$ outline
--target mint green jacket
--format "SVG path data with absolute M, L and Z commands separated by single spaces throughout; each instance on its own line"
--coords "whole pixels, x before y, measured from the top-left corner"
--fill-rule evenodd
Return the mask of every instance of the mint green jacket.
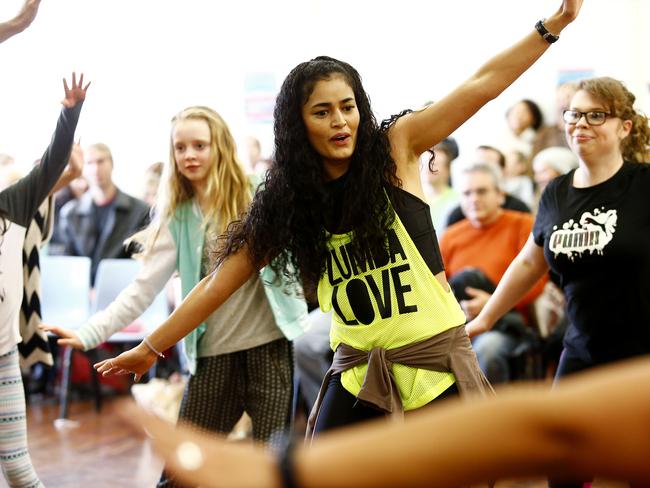
M 205 234 L 201 218 L 194 210 L 192 200 L 179 205 L 174 216 L 169 223 L 169 228 L 177 248 L 177 269 L 180 273 L 182 294 L 183 298 L 197 285 L 201 278 L 201 264 Z M 288 284 L 281 278 L 276 281 L 276 275 L 269 265 L 260 270 L 260 277 L 277 325 L 288 340 L 293 340 L 302 334 L 309 326 L 307 306 L 300 289 L 294 284 Z M 198 350 L 198 342 L 206 328 L 206 324 L 202 323 L 184 338 L 185 351 L 188 361 L 188 368 L 191 374 L 195 374 Z

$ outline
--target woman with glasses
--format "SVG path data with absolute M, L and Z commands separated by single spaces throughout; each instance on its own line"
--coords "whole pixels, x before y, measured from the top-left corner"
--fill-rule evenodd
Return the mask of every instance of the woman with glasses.
M 568 142 L 579 161 L 579 167 L 549 183 L 541 198 L 538 213 L 531 237 L 511 265 L 491 298 L 477 318 L 467 325 L 469 335 L 474 336 L 490 329 L 498 317 L 511 308 L 528 289 L 549 269 L 558 275 L 567 301 L 569 322 L 555 379 L 598 365 L 650 353 L 650 164 L 650 130 L 647 117 L 634 110 L 635 96 L 619 81 L 609 78 L 595 78 L 581 82 L 568 110 L 563 114 Z

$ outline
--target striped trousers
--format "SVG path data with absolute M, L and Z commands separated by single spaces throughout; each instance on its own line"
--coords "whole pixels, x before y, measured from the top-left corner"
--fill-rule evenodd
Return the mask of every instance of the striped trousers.
M 27 446 L 26 406 L 17 348 L 0 357 L 0 460 L 3 474 L 10 487 L 23 488 L 43 487 L 32 465 Z

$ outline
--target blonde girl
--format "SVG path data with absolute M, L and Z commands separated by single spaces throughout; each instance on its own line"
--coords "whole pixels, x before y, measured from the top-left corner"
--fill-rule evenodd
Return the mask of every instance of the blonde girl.
M 61 336 L 59 343 L 87 350 L 94 347 L 137 318 L 153 300 L 175 271 L 179 271 L 183 297 L 212 269 L 210 243 L 230 222 L 245 211 L 251 200 L 254 185 L 244 173 L 237 157 L 235 142 L 225 122 L 216 112 L 206 107 L 196 106 L 181 111 L 172 120 L 169 163 L 164 171 L 157 213 L 146 234 L 143 266 L 135 281 L 120 294 L 112 304 L 92 318 L 76 332 L 52 326 L 48 329 Z M 207 431 L 228 433 L 245 411 L 251 416 L 254 439 L 264 443 L 277 443 L 290 423 L 292 399 L 293 367 L 291 340 L 301 333 L 307 320 L 306 304 L 296 293 L 289 293 L 269 267 L 250 278 L 238 292 L 233 294 L 223 308 L 211 315 L 184 339 L 185 353 L 191 375 L 183 398 L 179 419 Z M 164 474 L 159 486 L 176 486 Z

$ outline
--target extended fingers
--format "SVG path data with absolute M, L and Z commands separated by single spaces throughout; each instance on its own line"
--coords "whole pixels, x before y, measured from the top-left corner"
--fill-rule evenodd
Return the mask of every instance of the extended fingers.
M 93 366 L 98 372 L 103 374 L 105 372 L 110 371 L 111 368 L 112 370 L 112 359 L 107 359 L 105 360 L 104 360 L 94 364 Z

